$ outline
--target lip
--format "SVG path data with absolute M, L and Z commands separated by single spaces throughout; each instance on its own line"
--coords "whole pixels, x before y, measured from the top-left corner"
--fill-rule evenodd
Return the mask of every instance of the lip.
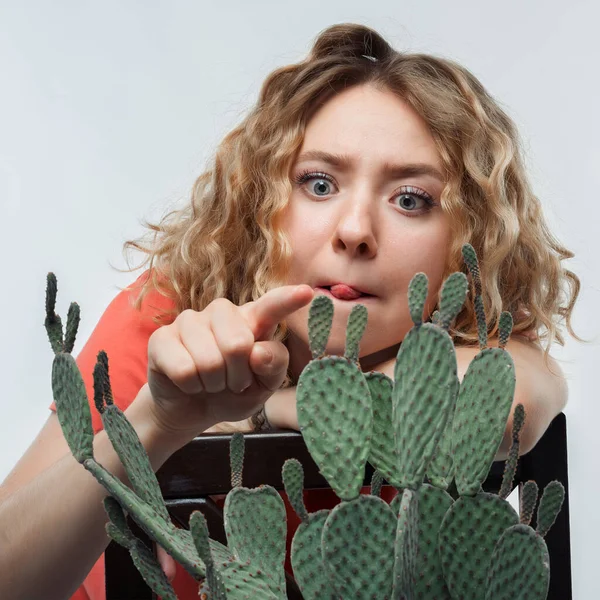
M 335 301 L 349 303 L 357 303 L 370 302 L 377 299 L 374 295 L 360 296 L 359 298 L 346 300 L 335 297 L 329 290 L 321 286 L 315 286 L 315 291 L 322 293 L 330 298 Z

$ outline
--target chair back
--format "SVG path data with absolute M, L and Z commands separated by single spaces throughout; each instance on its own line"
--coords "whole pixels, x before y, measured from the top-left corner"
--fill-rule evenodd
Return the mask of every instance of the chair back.
M 192 511 L 199 510 L 206 516 L 210 538 L 226 544 L 222 511 L 210 496 L 225 494 L 231 489 L 229 454 L 230 435 L 216 434 L 205 434 L 198 437 L 170 457 L 158 471 L 157 476 L 170 514 L 177 525 L 188 528 Z M 572 600 L 571 578 L 566 419 L 562 412 L 553 421 L 534 449 L 519 459 L 514 485 L 520 489 L 527 480 L 535 480 L 541 492 L 550 481 L 559 480 L 566 490 L 564 503 L 556 521 L 545 538 L 550 558 L 550 584 L 547 600 Z M 245 436 L 244 486 L 251 488 L 266 483 L 278 490 L 284 490 L 281 473 L 283 464 L 288 458 L 296 458 L 302 463 L 305 476 L 304 489 L 329 488 L 327 482 L 320 474 L 299 432 L 277 430 L 266 433 L 249 433 Z M 155 600 L 156 596 L 146 584 L 135 567 L 128 551 L 112 541 L 105 551 L 106 600 Z M 501 486 L 505 462 L 494 462 L 483 489 L 497 494 Z M 288 576 L 287 587 L 289 600 L 303 600 L 292 577 Z M 152 543 L 143 531 L 129 518 L 130 527 L 150 548 Z M 364 485 L 370 485 L 373 468 L 367 463 Z

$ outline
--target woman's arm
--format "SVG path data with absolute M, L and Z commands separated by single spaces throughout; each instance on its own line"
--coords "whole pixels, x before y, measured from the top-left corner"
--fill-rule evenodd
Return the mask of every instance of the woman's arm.
M 517 336 L 508 341 L 506 348 L 514 361 L 516 383 L 513 403 L 503 439 L 495 459 L 497 461 L 506 460 L 512 439 L 512 422 L 514 409 L 518 403 L 523 403 L 526 414 L 526 420 L 521 433 L 520 456 L 533 449 L 552 421 L 564 408 L 567 402 L 568 388 L 562 371 L 556 361 L 550 357 L 549 362 L 555 374 L 549 371 L 544 364 L 543 351 L 537 344 Z M 299 430 L 296 409 L 296 387 L 291 387 L 277 391 L 266 404 L 267 417 L 273 426 L 289 429 Z M 479 347 L 456 347 L 459 382 L 462 381 L 470 363 L 479 352 Z M 376 370 L 394 378 L 395 358 L 380 365 Z M 489 339 L 489 347 L 497 346 L 497 340 Z
M 110 541 L 105 530 L 105 524 L 108 520 L 102 501 L 108 492 L 73 457 L 64 438 L 56 414 L 52 414 L 32 445 L 0 487 L 0 598 L 23 600 L 38 598 L 57 600 L 68 598 L 77 590 Z M 145 384 L 125 413 L 147 451 L 153 470 L 157 470 L 184 443 L 176 443 L 157 429 L 148 407 L 151 397 Z M 127 483 L 126 473 L 103 429 L 93 438 L 94 456 L 106 469 Z

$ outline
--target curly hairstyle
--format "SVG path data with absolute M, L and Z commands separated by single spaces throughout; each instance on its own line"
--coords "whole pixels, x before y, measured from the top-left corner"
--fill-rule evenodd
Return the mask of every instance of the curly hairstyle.
M 142 265 L 150 262 L 149 274 L 133 306 L 139 309 L 146 293 L 153 289 L 174 300 L 175 308 L 153 317 L 155 322 L 163 325 L 185 309 L 203 310 L 216 297 L 225 297 L 237 305 L 259 298 L 269 289 L 284 284 L 291 249 L 280 224 L 292 189 L 290 173 L 311 115 L 332 96 L 352 86 L 367 84 L 392 92 L 409 104 L 427 123 L 445 166 L 447 181 L 440 202 L 451 223 L 452 244 L 448 251 L 444 279 L 454 271 L 468 273 L 460 251 L 466 241 L 474 247 L 479 259 L 489 336 L 497 335 L 499 316 L 504 309 L 513 314 L 513 334 L 535 334 L 538 340 L 546 339 L 545 360 L 555 339 L 564 346 L 558 320 L 566 318 L 567 330 L 577 341 L 585 342 L 572 331 L 571 314 L 580 289 L 580 279 L 560 262 L 574 256 L 551 233 L 543 217 L 541 202 L 533 193 L 525 169 L 517 127 L 471 72 L 453 61 L 421 53 L 406 53 L 393 49 L 375 30 L 361 24 L 337 24 L 320 32 L 306 60 L 274 70 L 263 83 L 257 102 L 240 124 L 223 139 L 210 161 L 211 167 L 195 180 L 189 204 L 164 216 L 159 224 L 143 223 L 154 233 L 152 239 L 127 240 L 122 249 L 134 248 L 147 254 Z M 477 345 L 478 337 L 474 302 L 467 302 L 448 331 L 456 345 Z M 288 328 L 282 322 L 275 333 L 275 340 L 284 341 Z M 289 375 L 282 387 L 290 385 Z

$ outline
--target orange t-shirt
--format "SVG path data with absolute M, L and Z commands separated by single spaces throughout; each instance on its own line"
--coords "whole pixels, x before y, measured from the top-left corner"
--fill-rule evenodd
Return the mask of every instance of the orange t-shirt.
M 133 302 L 137 296 L 136 291 L 150 273 L 146 270 L 133 284 L 118 294 L 105 310 L 90 337 L 76 358 L 76 362 L 82 374 L 91 408 L 94 434 L 103 429 L 101 418 L 94 405 L 93 372 L 99 350 L 105 350 L 109 361 L 109 373 L 114 402 L 123 411 L 129 406 L 147 380 L 147 347 L 150 336 L 159 327 L 152 320 L 159 310 L 170 310 L 174 308 L 173 301 L 153 290 L 145 296 L 140 312 L 134 309 Z M 103 553 L 71 600 L 105 600 L 104 557 Z M 179 600 L 197 599 L 199 583 L 177 563 L 175 577 L 171 583 Z M 333 508 L 340 501 L 331 489 L 305 491 L 305 503 L 309 513 L 324 508 Z M 281 495 L 285 505 L 288 525 L 286 571 L 292 572 L 289 555 L 292 538 L 300 521 L 288 501 L 286 494 L 282 490 Z M 396 489 L 384 485 L 381 496 L 388 502 L 396 495 Z M 214 500 L 223 508 L 224 496 L 215 496 Z M 49 409 L 55 411 L 56 407 L 53 401 Z M 361 493 L 368 493 L 369 488 L 365 487 Z

